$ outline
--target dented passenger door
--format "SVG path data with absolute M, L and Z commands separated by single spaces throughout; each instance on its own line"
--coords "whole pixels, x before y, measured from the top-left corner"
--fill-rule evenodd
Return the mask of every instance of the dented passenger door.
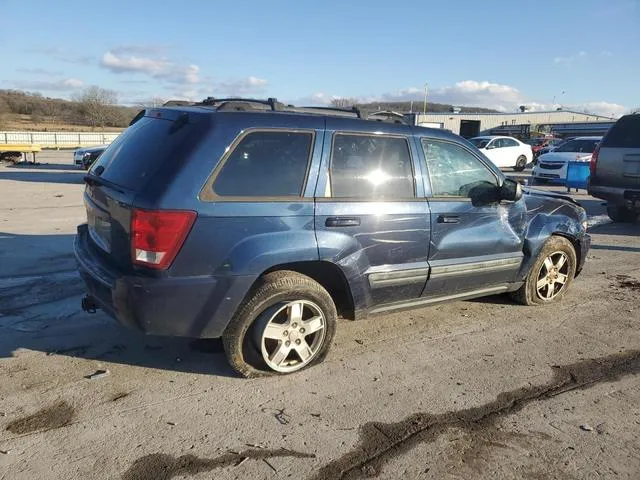
M 498 196 L 502 176 L 487 166 L 481 158 L 461 144 L 441 139 L 422 138 L 420 144 L 426 166 L 425 185 L 431 212 L 431 242 L 429 253 L 430 276 L 423 293 L 423 297 L 438 297 L 473 292 L 487 294 L 505 291 L 508 283 L 513 282 L 522 261 L 525 226 L 525 208 L 523 199 L 517 202 L 501 202 Z

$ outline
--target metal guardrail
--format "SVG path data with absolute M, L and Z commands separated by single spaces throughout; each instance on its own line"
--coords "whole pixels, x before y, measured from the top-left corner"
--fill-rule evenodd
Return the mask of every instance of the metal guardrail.
M 111 143 L 121 132 L 40 132 L 0 131 L 0 144 L 36 144 L 44 148 L 67 148 L 84 147 Z

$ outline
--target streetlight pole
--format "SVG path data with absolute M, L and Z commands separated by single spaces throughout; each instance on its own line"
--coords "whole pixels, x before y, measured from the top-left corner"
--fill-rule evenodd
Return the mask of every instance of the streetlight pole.
M 424 92 L 424 99 L 423 110 L 423 114 L 426 114 L 427 106 L 427 99 L 428 87 L 428 83 L 425 83 Z

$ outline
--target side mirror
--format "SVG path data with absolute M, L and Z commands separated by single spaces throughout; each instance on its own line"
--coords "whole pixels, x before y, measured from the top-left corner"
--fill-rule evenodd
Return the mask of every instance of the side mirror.
M 515 202 L 521 199 L 523 195 L 522 185 L 520 183 L 509 178 L 506 178 L 500 188 L 500 196 L 501 200 L 511 201 Z
M 488 150 L 496 148 L 495 145 L 491 144 L 487 146 L 486 145 L 485 149 Z

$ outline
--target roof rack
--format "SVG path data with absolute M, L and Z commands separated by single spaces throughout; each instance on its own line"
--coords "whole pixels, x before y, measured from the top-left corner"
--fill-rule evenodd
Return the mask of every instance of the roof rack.
M 360 111 L 355 105 L 350 108 L 331 107 L 325 106 L 303 106 L 301 107 L 293 107 L 294 110 L 299 111 L 311 113 L 318 113 L 325 114 L 328 112 L 333 112 L 347 116 L 352 116 L 354 115 L 358 118 L 363 118 Z
M 392 123 L 409 125 L 410 124 L 407 120 L 403 114 L 393 111 L 378 111 L 368 115 L 367 119 L 376 121 Z
M 190 104 L 200 106 L 215 107 L 217 111 L 230 111 L 265 110 L 285 112 L 312 113 L 326 115 L 334 114 L 340 116 L 346 116 L 362 118 L 360 111 L 357 107 L 346 108 L 330 107 L 319 107 L 305 106 L 299 107 L 279 102 L 276 98 L 271 97 L 265 100 L 250 98 L 222 98 L 208 97 L 200 102 Z
M 276 98 L 271 97 L 265 100 L 249 98 L 223 98 L 207 97 L 201 102 L 194 105 L 210 106 L 214 106 L 218 108 L 215 110 L 235 110 L 242 111 L 248 108 L 255 108 L 250 104 L 256 104 L 270 107 L 270 110 L 275 111 L 279 109 L 278 106 L 281 105 Z

